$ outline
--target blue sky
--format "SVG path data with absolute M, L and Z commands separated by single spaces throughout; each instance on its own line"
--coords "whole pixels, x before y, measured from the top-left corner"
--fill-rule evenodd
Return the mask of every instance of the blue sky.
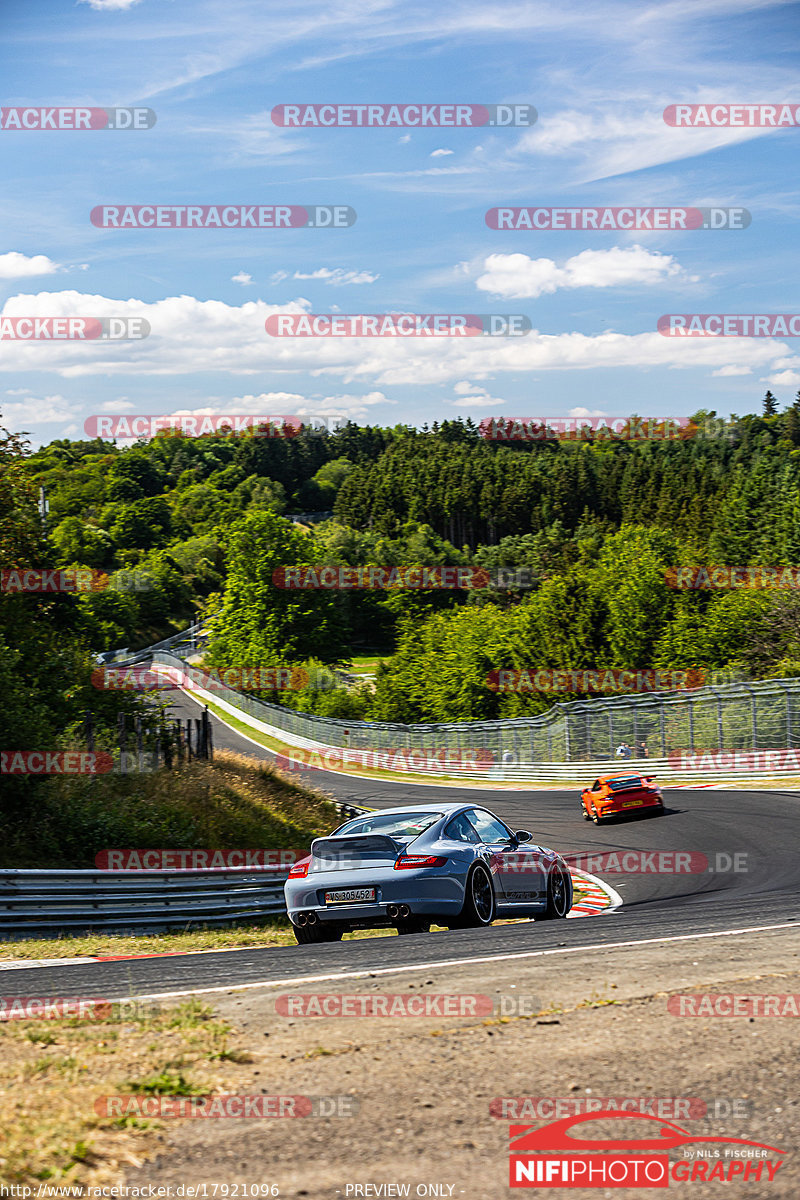
M 799 129 L 674 129 L 664 123 L 662 110 L 671 103 L 800 103 L 800 5 L 742 0 L 674 0 L 659 4 L 583 1 L 441 5 L 373 0 L 267 2 L 254 0 L 35 0 L 25 5 L 2 0 L 3 106 L 150 106 L 158 115 L 154 129 L 137 131 L 0 131 L 0 303 L 4 316 L 145 316 L 153 331 L 145 343 L 55 345 L 0 341 L 0 409 L 5 427 L 30 430 L 34 443 L 82 435 L 89 414 L 194 412 L 339 414 L 363 423 L 414 424 L 457 416 L 686 415 L 703 406 L 724 414 L 756 410 L 768 386 L 786 406 L 800 387 L 798 339 L 674 339 L 656 333 L 657 317 L 667 313 L 796 313 Z M 525 338 L 456 340 L 270 339 L 263 326 L 270 313 L 524 313 L 534 328 Z M 533 103 L 540 119 L 528 129 L 280 129 L 270 119 L 276 103 Z M 497 205 L 576 206 L 746 206 L 753 218 L 747 230 L 667 232 L 493 231 L 483 215 Z M 349 204 L 359 216 L 349 229 L 97 229 L 88 218 L 95 204 Z

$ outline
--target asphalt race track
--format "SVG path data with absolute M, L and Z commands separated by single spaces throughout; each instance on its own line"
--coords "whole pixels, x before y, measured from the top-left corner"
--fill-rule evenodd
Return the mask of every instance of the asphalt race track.
M 364 940 L 307 947 L 253 949 L 4 971 L 3 991 L 6 996 L 37 995 L 131 997 L 231 988 L 269 982 L 292 983 L 315 977 L 373 973 L 400 968 L 420 969 L 457 960 L 510 958 L 540 953 L 584 955 L 588 961 L 612 944 L 730 933 L 780 925 L 800 919 L 800 859 L 797 836 L 800 793 L 666 789 L 667 814 L 599 827 L 582 820 L 575 791 L 510 791 L 497 784 L 483 789 L 366 781 L 313 770 L 303 776 L 343 802 L 372 807 L 447 799 L 486 804 L 514 828 L 530 829 L 535 840 L 565 854 L 617 851 L 704 853 L 711 867 L 739 868 L 676 874 L 648 872 L 630 875 L 594 870 L 623 896 L 624 907 L 606 915 L 559 922 L 525 922 L 486 929 Z M 274 756 L 213 719 L 215 745 L 268 759 Z M 195 703 L 180 695 L 172 704 L 175 716 L 196 714 Z M 706 944 L 712 954 L 713 935 Z

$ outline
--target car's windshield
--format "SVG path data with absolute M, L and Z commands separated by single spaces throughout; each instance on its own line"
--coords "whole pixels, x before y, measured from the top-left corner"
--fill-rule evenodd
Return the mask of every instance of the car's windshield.
M 612 790 L 620 790 L 627 789 L 632 787 L 641 786 L 642 782 L 641 777 L 627 777 L 625 778 L 620 778 L 609 781 L 609 785 Z
M 442 812 L 420 811 L 410 811 L 402 813 L 372 813 L 366 816 L 355 818 L 341 826 L 336 832 L 336 835 L 377 833 L 403 837 L 417 837 L 443 816 Z

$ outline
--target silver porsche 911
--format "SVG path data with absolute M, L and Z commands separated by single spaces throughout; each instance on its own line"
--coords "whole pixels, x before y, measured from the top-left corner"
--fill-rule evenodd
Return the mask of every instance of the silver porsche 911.
M 497 816 L 481 806 L 450 802 L 407 806 L 363 814 L 347 821 L 329 836 L 313 840 L 310 855 L 292 866 L 285 887 L 286 906 L 298 943 L 335 941 L 352 928 L 391 926 L 401 934 L 427 932 L 433 923 L 453 928 L 488 926 L 498 917 L 565 918 L 572 907 L 572 881 L 568 866 L 559 853 L 532 843 L 528 830 L 511 831 Z

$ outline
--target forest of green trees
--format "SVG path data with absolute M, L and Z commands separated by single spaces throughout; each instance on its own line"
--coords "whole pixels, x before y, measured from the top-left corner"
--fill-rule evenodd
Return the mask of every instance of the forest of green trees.
M 3 745 L 31 747 L 76 725 L 84 708 L 136 706 L 138 698 L 92 691 L 88 679 L 93 651 L 147 645 L 203 616 L 212 634 L 205 664 L 214 669 L 316 664 L 343 667 L 358 653 L 384 659 L 371 686 L 263 694 L 266 699 L 330 715 L 402 722 L 513 716 L 542 711 L 555 697 L 498 693 L 486 686 L 486 674 L 497 667 L 731 668 L 755 678 L 800 674 L 800 604 L 793 592 L 740 589 L 716 592 L 671 590 L 663 577 L 668 566 L 692 564 L 800 564 L 800 397 L 783 413 L 769 394 L 761 414 L 724 419 L 702 409 L 695 414 L 696 436 L 675 440 L 486 441 L 473 421 L 453 420 L 421 429 L 347 426 L 333 433 L 304 431 L 288 438 L 218 435 L 190 439 L 170 430 L 124 449 L 108 442 L 57 440 L 31 454 L 21 437 L 3 432 L 0 447 L 0 567 L 83 567 L 108 574 L 112 587 L 77 595 L 0 594 L 0 677 L 4 686 Z M 273 572 L 289 564 L 525 567 L 530 586 L 473 590 L 288 591 L 275 585 Z M 142 591 L 114 587 L 115 573 L 134 570 L 148 583 Z M 328 511 L 334 516 L 310 526 L 290 522 L 285 514 Z M 41 486 L 50 504 L 45 530 L 36 507 Z

